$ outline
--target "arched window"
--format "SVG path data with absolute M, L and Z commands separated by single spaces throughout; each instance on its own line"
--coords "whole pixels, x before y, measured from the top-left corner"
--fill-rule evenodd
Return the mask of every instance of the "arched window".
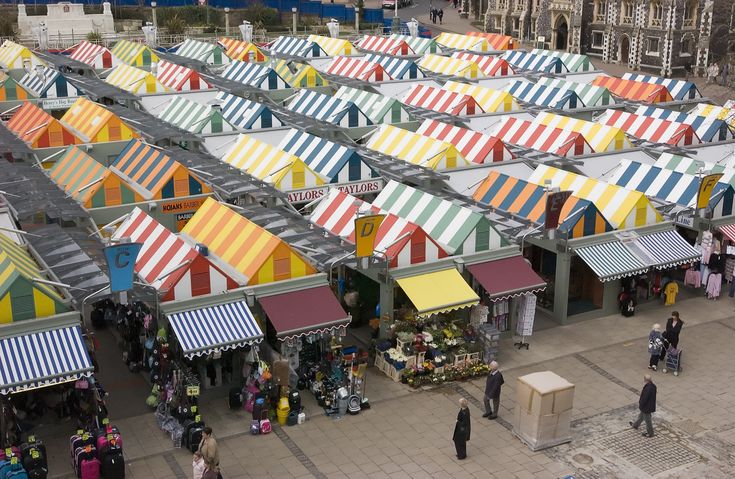
M 608 0 L 594 0 L 594 23 L 605 23 L 607 15 L 608 7 Z
M 634 23 L 635 9 L 635 3 L 631 0 L 624 0 L 622 3 L 621 14 L 622 12 L 621 19 L 621 23 L 631 25 Z
M 683 28 L 694 28 L 696 23 L 697 14 L 698 6 L 697 1 L 689 0 L 685 2 L 684 8 L 683 23 Z
M 663 13 L 664 9 L 661 0 L 651 0 L 649 7 L 649 16 L 650 20 L 649 23 L 651 27 L 661 27 L 663 23 Z

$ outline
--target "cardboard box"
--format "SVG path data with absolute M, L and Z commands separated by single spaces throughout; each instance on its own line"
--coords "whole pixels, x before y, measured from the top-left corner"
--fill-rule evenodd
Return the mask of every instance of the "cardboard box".
M 516 422 L 514 433 L 534 451 L 571 441 L 571 433 L 570 429 L 574 391 L 574 385 L 554 373 L 548 371 L 535 373 L 518 378 L 516 390 L 516 406 L 515 410 Z

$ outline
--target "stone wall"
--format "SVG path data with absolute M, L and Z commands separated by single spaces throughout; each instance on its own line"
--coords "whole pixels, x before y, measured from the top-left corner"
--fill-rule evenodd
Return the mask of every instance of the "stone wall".
M 107 33 L 114 33 L 114 23 L 110 2 L 103 2 L 103 14 L 85 14 L 83 4 L 75 4 L 67 2 L 60 3 L 47 5 L 47 15 L 41 15 L 27 16 L 24 4 L 18 4 L 18 29 L 21 36 L 34 36 L 34 28 L 38 27 L 41 23 L 45 23 L 49 36 L 78 34 L 83 35 L 90 32 Z

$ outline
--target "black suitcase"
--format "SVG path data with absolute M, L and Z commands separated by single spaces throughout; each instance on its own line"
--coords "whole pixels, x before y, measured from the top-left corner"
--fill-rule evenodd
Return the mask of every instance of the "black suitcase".
M 229 409 L 239 409 L 243 407 L 242 389 L 239 387 L 232 387 L 229 391 L 228 399 Z
M 125 475 L 125 466 L 123 454 L 121 448 L 115 448 L 107 451 L 101 461 L 101 476 L 106 479 L 124 479 Z
M 48 471 L 47 468 L 37 468 L 33 469 L 27 470 L 28 479 L 46 479 L 48 475 Z
M 189 429 L 188 440 L 189 448 L 193 454 L 195 452 L 199 449 L 199 445 L 202 439 L 202 436 L 204 424 L 201 422 L 194 426 Z
M 44 468 L 48 468 L 47 460 L 47 456 L 46 447 L 41 440 L 35 440 L 34 436 L 29 438 L 34 440 L 21 444 L 21 455 L 25 470 L 29 470 L 29 468 L 26 464 L 26 458 L 38 455 L 41 461 L 40 466 Z M 31 453 L 35 450 L 36 454 Z
M 104 315 L 104 311 L 96 308 L 91 312 L 91 320 L 92 326 L 96 329 L 104 329 L 107 325 L 105 321 Z

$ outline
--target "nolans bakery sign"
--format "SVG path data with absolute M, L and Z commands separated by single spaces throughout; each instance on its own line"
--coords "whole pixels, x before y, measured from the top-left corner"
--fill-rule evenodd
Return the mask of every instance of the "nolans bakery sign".
M 287 192 L 289 202 L 293 204 L 306 203 L 316 200 L 326 195 L 330 188 L 336 188 L 345 193 L 358 196 L 360 195 L 378 192 L 383 189 L 383 180 L 379 178 L 364 181 L 354 182 L 343 184 L 332 184 L 314 188 Z

